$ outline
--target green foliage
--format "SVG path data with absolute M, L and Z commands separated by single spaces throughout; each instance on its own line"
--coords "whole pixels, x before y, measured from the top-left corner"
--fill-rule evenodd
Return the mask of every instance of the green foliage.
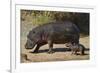
M 81 31 L 82 33 L 89 34 L 89 13 L 83 13 L 69 12 L 65 12 L 51 11 L 43 11 L 29 10 L 21 10 L 21 20 L 24 21 L 32 22 L 34 26 L 35 25 L 42 25 L 46 23 L 57 21 L 67 21 L 67 20 L 71 21 L 77 25 Z
M 34 19 L 33 17 L 32 23 L 35 25 L 40 25 L 50 22 L 54 21 L 53 20 L 52 18 L 44 15 L 40 15 L 36 16 Z

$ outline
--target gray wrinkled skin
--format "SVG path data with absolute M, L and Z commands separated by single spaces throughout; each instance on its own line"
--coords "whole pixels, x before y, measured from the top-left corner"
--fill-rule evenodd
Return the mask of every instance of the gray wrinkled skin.
M 79 36 L 80 38 L 79 32 L 80 32 L 76 25 L 68 21 L 64 22 L 54 22 L 42 25 L 35 28 L 30 31 L 29 32 L 27 36 L 27 41 L 25 45 L 26 50 L 27 49 L 31 49 L 34 48 L 35 45 L 37 45 L 34 51 L 34 53 L 37 53 L 39 49 L 42 45 L 49 44 L 49 49 L 48 53 L 53 53 L 52 48 L 53 48 L 53 44 L 64 44 L 69 42 L 73 42 L 72 41 L 76 43 L 79 43 Z

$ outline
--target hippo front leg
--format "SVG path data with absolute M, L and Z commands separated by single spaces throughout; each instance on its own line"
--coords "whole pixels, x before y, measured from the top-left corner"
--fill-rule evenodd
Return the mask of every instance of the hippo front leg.
M 34 53 L 38 53 L 38 51 L 41 45 L 37 45 L 34 51 L 32 52 Z
M 47 43 L 41 43 L 37 44 L 37 45 L 34 51 L 32 52 L 34 53 L 38 53 L 39 52 L 39 48 Z
M 51 49 L 53 49 L 53 42 L 52 41 L 48 41 L 49 49 L 48 53 L 51 54 L 55 52 Z
M 72 48 L 71 55 L 75 54 L 74 53 L 74 52 Z

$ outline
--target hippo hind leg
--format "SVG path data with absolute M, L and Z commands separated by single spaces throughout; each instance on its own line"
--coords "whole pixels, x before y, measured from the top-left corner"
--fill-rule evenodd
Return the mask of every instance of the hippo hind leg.
M 86 54 L 83 52 L 85 51 L 85 47 L 82 45 L 80 45 L 80 54 L 82 55 Z

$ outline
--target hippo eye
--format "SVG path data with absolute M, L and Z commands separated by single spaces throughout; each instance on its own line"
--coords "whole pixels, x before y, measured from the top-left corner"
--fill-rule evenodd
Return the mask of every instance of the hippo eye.
M 32 32 L 35 33 L 35 31 Z

